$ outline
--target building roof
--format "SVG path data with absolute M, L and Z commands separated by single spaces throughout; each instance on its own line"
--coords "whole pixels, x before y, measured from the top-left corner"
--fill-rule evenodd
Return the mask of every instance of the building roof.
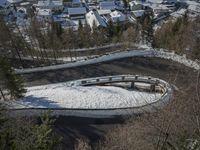
M 22 1 L 23 0 L 8 0 L 8 2 L 13 3 L 18 3 Z M 2 0 L 0 0 L 0 1 L 1 1 Z
M 39 9 L 38 13 L 36 13 L 40 16 L 47 16 L 52 15 L 51 9 Z
M 195 12 L 200 13 L 200 5 L 189 5 L 188 8 L 189 11 L 191 11 Z
M 177 18 L 183 16 L 187 10 L 183 8 L 170 14 L 171 16 Z
M 166 5 L 158 4 L 153 4 L 148 6 L 154 10 L 169 10 L 171 9 L 165 6 Z
M 62 6 L 63 5 L 62 1 L 54 1 L 49 0 L 45 1 L 38 1 L 37 7 L 38 5 L 38 7 L 47 6 Z
M 113 10 L 118 6 L 116 6 L 114 1 L 102 1 L 104 2 L 100 2 L 99 7 L 100 5 L 100 9 L 108 9 Z
M 109 9 L 99 9 L 101 10 L 97 10 L 100 16 L 101 15 L 107 15 L 111 13 L 111 10 Z
M 158 3 L 160 4 L 164 1 L 162 0 L 147 0 L 147 2 L 155 4 L 159 4 Z
M 80 7 L 76 8 L 68 8 L 68 14 L 71 15 L 85 14 L 87 13 L 86 8 L 84 7 Z
M 144 15 L 144 10 L 137 10 L 135 11 L 131 11 L 134 15 L 136 17 L 140 17 Z
M 121 12 L 116 10 L 112 12 L 111 11 L 110 15 L 113 22 L 124 21 L 126 20 L 126 16 Z
M 82 3 L 81 0 L 72 0 L 72 3 Z

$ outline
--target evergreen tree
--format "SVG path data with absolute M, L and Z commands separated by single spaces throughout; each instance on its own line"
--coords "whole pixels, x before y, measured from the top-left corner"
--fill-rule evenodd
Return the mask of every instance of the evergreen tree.
M 3 88 L 4 88 L 9 91 L 9 93 L 11 96 L 11 98 L 15 98 L 14 99 L 22 97 L 23 95 L 26 91 L 24 88 L 24 86 L 22 78 L 16 75 L 10 65 L 6 60 L 5 58 L 0 58 L 0 80 L 3 84 Z
M 3 115 L 0 110 L 0 149 L 3 150 L 52 150 L 58 148 L 61 138 L 60 138 L 54 133 L 53 128 L 53 124 L 55 120 L 51 118 L 50 112 L 45 113 L 41 118 L 42 121 L 41 124 L 34 125 L 31 121 L 27 121 L 22 119 L 14 119 L 9 118 L 2 120 Z
M 128 4 L 127 0 L 123 0 L 124 6 L 126 10 L 128 8 Z
M 114 35 L 114 26 L 112 21 L 110 21 L 108 22 L 107 33 L 109 38 L 112 38 Z

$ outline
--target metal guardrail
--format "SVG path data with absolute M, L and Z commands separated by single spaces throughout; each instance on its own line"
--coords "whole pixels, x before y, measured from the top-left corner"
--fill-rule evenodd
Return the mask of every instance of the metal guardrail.
M 161 98 L 156 101 L 152 103 L 148 103 L 142 106 L 121 108 L 98 109 L 88 109 L 68 108 L 51 108 L 50 110 L 53 110 L 52 114 L 55 115 L 77 116 L 88 117 L 102 118 L 103 117 L 109 117 L 134 114 L 138 114 L 146 112 L 152 112 L 156 111 L 166 105 L 172 97 L 173 92 L 172 88 L 168 83 L 163 80 L 156 78 L 150 77 L 150 76 L 128 75 L 119 75 L 115 76 L 108 76 L 84 79 L 72 81 L 67 83 L 68 86 L 89 86 L 108 83 L 125 82 L 140 82 L 144 83 L 153 84 L 157 86 L 161 89 L 162 93 L 162 94 Z M 20 109 L 10 109 L 9 112 L 11 116 L 38 115 L 39 115 L 44 112 L 49 110 L 48 108 L 22 108 Z

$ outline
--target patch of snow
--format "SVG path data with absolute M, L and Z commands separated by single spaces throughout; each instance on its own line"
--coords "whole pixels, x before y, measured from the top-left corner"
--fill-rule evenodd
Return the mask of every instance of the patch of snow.
M 70 86 L 65 83 L 60 83 L 56 84 L 53 84 L 40 86 L 30 87 L 27 88 L 27 92 L 24 98 L 20 100 L 14 105 L 14 101 L 12 105 L 15 108 L 68 108 L 89 109 L 103 109 L 116 108 L 137 107 L 142 106 L 159 100 L 162 94 L 158 93 L 153 93 L 134 91 L 130 91 L 119 87 L 109 86 Z

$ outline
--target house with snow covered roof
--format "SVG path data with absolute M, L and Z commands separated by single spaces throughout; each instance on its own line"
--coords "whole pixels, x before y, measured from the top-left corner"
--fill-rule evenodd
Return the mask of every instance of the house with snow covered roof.
M 115 23 L 119 22 L 123 22 L 126 21 L 126 16 L 121 12 L 116 10 L 110 13 L 110 20 Z
M 111 10 L 109 9 L 101 9 L 99 10 L 100 9 L 97 10 L 100 16 L 106 16 L 110 14 L 111 12 Z
M 20 18 L 25 18 L 27 16 L 27 12 L 26 8 L 22 7 L 18 7 L 16 13 L 15 12 L 15 17 Z
M 103 1 L 99 3 L 99 9 L 104 9 L 109 10 L 107 9 L 111 10 L 115 10 L 117 7 L 115 3 L 115 1 Z
M 52 18 L 53 18 L 53 22 L 60 22 L 58 23 L 64 22 L 67 18 L 68 20 L 68 15 L 61 13 L 63 14 L 53 15 Z
M 169 13 L 172 11 L 171 9 L 166 6 L 162 4 L 152 4 L 148 6 L 152 11 L 153 12 L 155 17 L 162 14 Z
M 52 21 L 52 10 L 50 9 L 39 9 L 37 13 L 37 18 L 42 21 L 48 21 L 46 22 Z
M 64 7 L 69 7 L 67 8 L 76 7 L 82 7 L 83 5 L 82 6 L 82 1 L 80 0 L 63 0 L 63 3 Z
M 111 10 L 107 9 L 99 9 L 101 10 L 97 10 L 99 14 L 104 20 L 105 22 L 109 22 L 108 21 L 110 17 Z
M 162 0 L 148 0 L 145 2 L 149 3 L 154 4 L 160 4 L 164 1 Z
M 170 14 L 170 16 L 172 16 L 174 18 L 178 18 L 184 16 L 187 10 L 188 9 L 182 8 Z
M 131 11 L 131 15 L 132 13 L 135 18 L 139 18 L 143 16 L 145 12 L 144 10 L 134 10 L 136 11 Z
M 61 25 L 63 29 L 70 29 L 70 28 L 74 30 L 78 30 L 78 25 L 74 20 L 66 19 L 65 21 L 61 22 Z
M 70 19 L 74 20 L 83 19 L 84 19 L 87 12 L 85 7 L 79 7 L 75 8 L 68 8 L 68 13 L 67 13 Z
M 106 23 L 99 14 L 96 10 L 93 10 L 89 11 L 86 15 L 86 21 L 88 25 L 89 25 L 92 29 L 94 25 L 97 27 L 107 27 L 107 24 Z
M 56 11 L 63 10 L 63 4 L 62 0 L 46 0 L 44 1 L 38 1 L 38 2 L 35 6 L 37 7 L 35 8 L 42 9 L 51 9 L 52 11 Z
M 146 0 L 147 3 L 156 4 L 163 4 L 161 3 L 170 4 L 175 3 L 179 1 L 180 0 Z
M 144 10 L 148 9 L 148 8 L 150 4 L 145 2 L 134 0 L 135 1 L 130 1 L 129 4 L 131 10 L 133 11 L 140 10 Z
M 188 8 L 187 9 L 190 16 L 191 17 L 195 17 L 199 15 L 200 13 L 200 3 L 193 1 L 186 1 L 186 2 L 188 6 Z
M 24 0 L 7 0 L 12 4 L 14 4 L 22 2 Z

